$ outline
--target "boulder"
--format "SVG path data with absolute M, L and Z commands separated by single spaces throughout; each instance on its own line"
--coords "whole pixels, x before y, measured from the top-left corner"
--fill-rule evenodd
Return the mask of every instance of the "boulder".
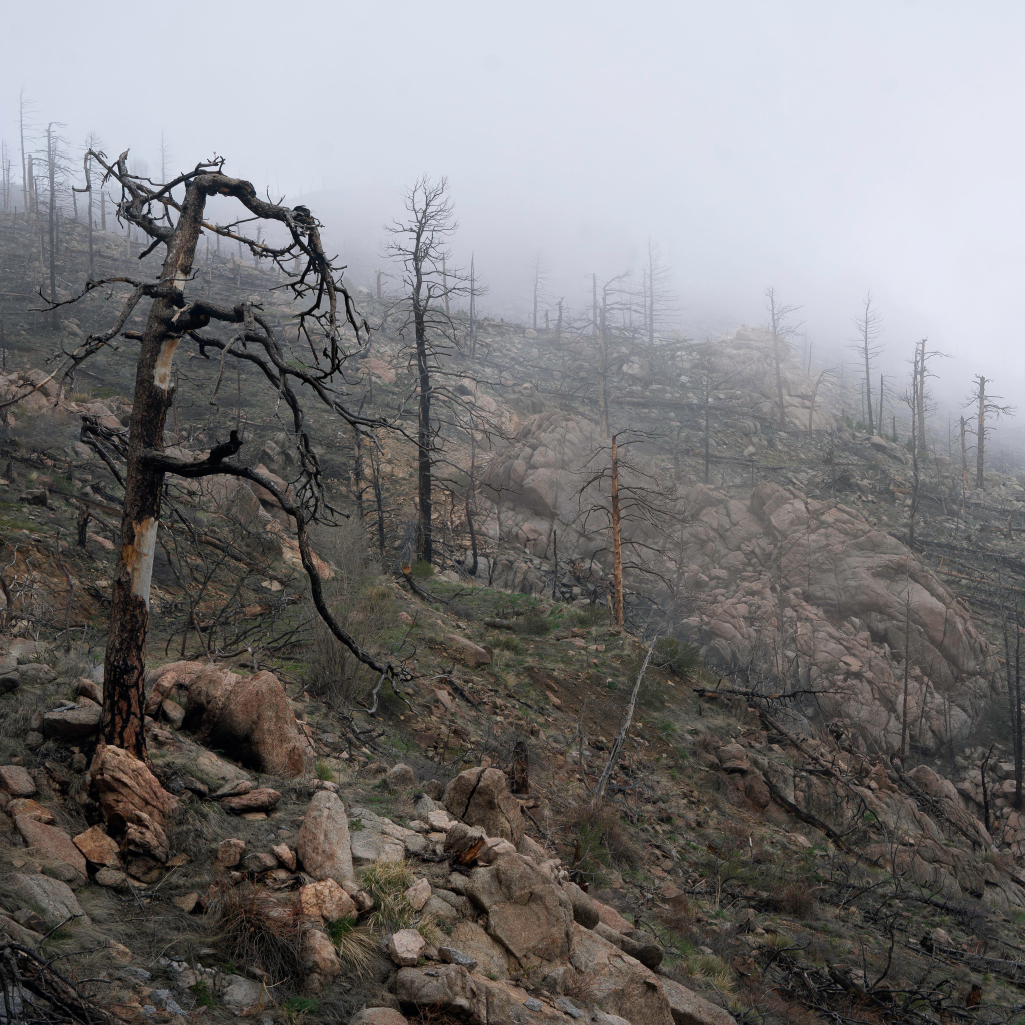
M 509 790 L 506 773 L 494 768 L 467 769 L 455 777 L 447 786 L 444 797 L 444 804 L 450 813 L 468 824 L 482 826 L 489 837 L 500 837 L 516 844 L 524 832 L 524 822 L 519 803 Z
M 30 774 L 23 766 L 13 765 L 0 765 L 0 787 L 13 797 L 18 798 L 32 797 L 37 791 L 35 782 Z
M 57 827 L 45 824 L 27 816 L 22 815 L 15 818 L 15 825 L 27 845 L 40 860 L 52 866 L 61 879 L 68 883 L 79 885 L 87 880 L 87 868 L 86 859 L 67 833 Z
M 306 930 L 303 939 L 303 957 L 305 965 L 313 972 L 325 979 L 333 979 L 341 970 L 341 963 L 334 945 L 326 933 L 319 929 L 314 928 Z
M 75 688 L 76 696 L 87 697 L 96 704 L 102 706 L 103 700 L 103 694 L 102 687 L 94 681 L 86 677 L 81 677 L 76 681 Z
M 267 812 L 273 809 L 281 799 L 281 793 L 271 788 L 262 787 L 243 794 L 225 798 L 220 801 L 221 806 L 230 813 L 239 815 L 252 812 Z
M 398 763 L 387 772 L 383 779 L 385 786 L 391 789 L 403 789 L 411 787 L 415 784 L 415 775 L 413 771 L 409 766 L 402 763 Z
M 227 751 L 250 768 L 278 776 L 293 777 L 312 771 L 314 754 L 311 742 L 299 727 L 280 681 L 271 673 L 264 671 L 250 677 L 244 677 L 215 666 L 208 666 L 187 678 L 187 697 L 183 727 L 195 732 L 201 743 Z
M 117 869 L 121 867 L 118 844 L 114 839 L 109 836 L 101 825 L 96 825 L 74 837 L 73 842 L 89 863 L 99 867 L 107 867 Z
M 660 981 L 664 992 L 669 1002 L 671 1014 L 675 1025 L 736 1025 L 735 1019 L 730 1013 L 675 981 L 662 977 Z
M 71 708 L 52 711 L 45 713 L 42 718 L 42 733 L 48 738 L 69 741 L 77 741 L 89 738 L 98 731 L 103 709 L 98 705 L 90 703 Z
M 270 997 L 265 986 L 253 980 L 235 975 L 225 977 L 224 987 L 220 995 L 222 1003 L 237 1016 L 251 1016 L 263 1009 L 270 1003 Z
M 214 860 L 217 865 L 223 868 L 233 868 L 239 865 L 245 850 L 245 841 L 235 838 L 228 838 L 219 842 L 214 848 Z
M 555 961 L 568 955 L 572 936 L 573 912 L 569 899 L 563 891 L 531 861 L 518 854 L 501 855 L 492 865 L 472 871 L 466 889 L 466 895 L 473 904 L 488 914 L 486 932 L 526 967 L 541 961 Z
M 271 850 L 280 864 L 286 869 L 291 872 L 295 872 L 297 865 L 297 860 L 295 852 L 290 849 L 286 843 L 281 843 L 272 846 Z
M 333 879 L 340 884 L 355 883 L 348 821 L 342 801 L 334 794 L 328 791 L 319 791 L 313 797 L 308 807 L 300 830 L 296 848 L 297 857 L 307 874 L 315 880 Z
M 178 799 L 166 792 L 146 765 L 123 750 L 115 747 L 101 745 L 94 756 L 91 773 L 106 824 L 113 833 L 122 837 L 122 848 L 135 854 L 148 856 L 163 864 L 168 856 L 168 840 L 164 825 L 179 806 Z
M 422 878 L 407 889 L 404 894 L 407 901 L 414 911 L 420 912 L 431 895 L 431 886 L 429 882 L 426 878 Z
M 594 932 L 574 924 L 569 962 L 571 970 L 560 974 L 558 982 L 560 992 L 588 1004 L 595 1004 L 603 1011 L 646 1025 L 674 1025 L 669 1002 L 657 976 L 639 962 Z
M 351 896 L 332 877 L 324 880 L 302 886 L 298 892 L 299 905 L 305 915 L 328 922 L 356 918 L 358 914 L 358 910 Z
M 387 946 L 388 953 L 394 963 L 400 966 L 415 966 L 426 949 L 426 940 L 414 929 L 405 929 L 394 932 L 389 939 Z
M 9 878 L 9 886 L 12 892 L 28 906 L 37 911 L 42 917 L 49 929 L 57 928 L 72 918 L 76 924 L 91 925 L 91 923 L 69 886 L 62 881 L 42 874 L 31 874 L 13 873 Z
M 444 641 L 446 649 L 450 655 L 469 667 L 474 668 L 489 665 L 491 661 L 491 656 L 484 648 L 457 634 L 451 633 L 444 636 Z

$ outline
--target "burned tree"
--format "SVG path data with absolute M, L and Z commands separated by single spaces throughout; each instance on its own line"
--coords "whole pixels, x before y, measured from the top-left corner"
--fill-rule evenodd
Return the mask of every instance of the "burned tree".
M 1001 416 L 1013 416 L 1016 411 L 1015 406 L 999 404 L 1001 397 L 987 393 L 987 386 L 993 382 L 982 375 L 977 375 L 974 381 L 973 391 L 964 406 L 974 406 L 976 410 L 976 487 L 981 490 L 985 488 L 984 475 L 985 444 L 986 436 L 993 431 L 990 421 L 997 419 Z
M 863 300 L 860 312 L 851 320 L 858 333 L 858 338 L 849 346 L 857 352 L 864 365 L 867 411 L 867 421 L 869 433 L 874 434 L 877 426 L 873 416 L 871 370 L 872 364 L 881 351 L 881 347 L 877 342 L 882 326 L 882 318 L 878 310 L 873 308 L 870 290 Z M 881 382 L 878 427 L 882 433 L 882 384 Z
M 150 238 L 147 254 L 163 245 L 164 257 L 157 281 L 120 277 L 88 282 L 73 304 L 92 292 L 129 286 L 120 311 L 107 331 L 91 335 L 68 356 L 60 372 L 69 379 L 84 361 L 124 337 L 137 344 L 135 386 L 122 475 L 101 438 L 89 438 L 123 485 L 124 500 L 105 660 L 105 684 L 99 747 L 116 746 L 141 759 L 146 756 L 143 728 L 143 679 L 150 620 L 150 587 L 167 474 L 189 479 L 224 474 L 250 481 L 268 490 L 294 522 L 299 550 L 315 606 L 333 634 L 365 664 L 382 673 L 387 671 L 336 623 L 326 604 L 308 534 L 309 524 L 333 516 L 299 393 L 301 389 L 326 411 L 357 427 L 372 428 L 383 424 L 351 412 L 337 389 L 338 373 L 355 349 L 346 346 L 342 328 L 352 329 L 356 350 L 365 343 L 367 325 L 358 315 L 336 265 L 324 254 L 318 221 L 305 206 L 290 207 L 259 198 L 250 182 L 224 174 L 222 158 L 203 163 L 163 184 L 129 172 L 126 152 L 111 162 L 104 153 L 90 150 L 86 157 L 103 169 L 103 181 L 120 187 L 117 217 Z M 237 438 L 193 462 L 165 452 L 165 423 L 175 397 L 174 356 L 182 341 L 194 343 L 200 357 L 216 353 L 222 368 L 227 358 L 255 367 L 290 414 L 299 470 L 292 487 L 284 490 L 263 474 L 231 460 L 241 443 Z M 204 231 L 236 241 L 286 274 L 286 285 L 298 307 L 294 339 L 287 347 L 269 318 L 249 299 L 225 306 L 189 293 L 198 242 Z M 241 219 L 225 226 L 208 221 L 205 210 L 211 196 L 232 199 L 242 207 Z M 254 223 L 275 225 L 283 240 L 277 247 L 239 228 Z M 148 307 L 144 331 L 125 330 L 133 314 Z M 296 359 L 300 343 L 308 349 L 305 359 Z M 296 258 L 301 262 L 298 275 L 289 273 Z
M 461 276 L 442 265 L 452 256 L 447 245 L 457 227 L 445 177 L 436 182 L 424 177 L 414 183 L 405 196 L 406 218 L 386 227 L 392 237 L 385 252 L 402 267 L 402 289 L 394 308 L 402 318 L 398 333 L 405 338 L 412 331 L 412 359 L 415 365 L 418 396 L 417 424 L 418 506 L 417 559 L 430 564 L 434 556 L 433 525 L 433 467 L 437 457 L 438 421 L 432 405 L 439 388 L 438 377 L 443 375 L 442 363 L 447 351 L 456 345 L 454 325 L 445 308 L 453 296 L 473 295 L 474 290 L 465 284 Z
M 774 288 L 770 287 L 765 291 L 766 305 L 769 316 L 769 329 L 772 334 L 774 374 L 779 412 L 779 424 L 781 429 L 786 429 L 786 409 L 784 397 L 782 374 L 782 363 L 784 352 L 784 346 L 788 347 L 788 340 L 799 328 L 801 324 L 791 325 L 790 317 L 802 307 L 784 304 L 779 301 Z

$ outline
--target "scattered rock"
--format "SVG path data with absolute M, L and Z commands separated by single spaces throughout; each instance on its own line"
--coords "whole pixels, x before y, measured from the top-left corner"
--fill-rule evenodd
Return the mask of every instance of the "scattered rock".
M 341 963 L 334 945 L 326 934 L 321 929 L 308 929 L 304 935 L 304 946 L 303 951 L 304 963 L 316 974 L 326 980 L 333 979 L 341 970 Z
M 18 816 L 15 820 L 16 827 L 27 845 L 41 861 L 48 862 L 65 882 L 79 885 L 87 880 L 87 867 L 86 860 L 82 853 L 75 845 L 69 835 L 62 830 L 25 816 Z
M 491 661 L 491 656 L 484 648 L 457 634 L 451 633 L 444 636 L 445 647 L 450 654 L 464 664 L 472 668 L 489 665 Z
M 296 854 L 306 873 L 316 880 L 333 879 L 340 884 L 355 882 L 348 821 L 342 801 L 334 794 L 327 791 L 318 791 L 311 800 L 301 826 L 296 847 Z
M 172 898 L 172 902 L 181 910 L 186 914 L 190 914 L 195 908 L 199 900 L 199 895 L 196 891 L 191 891 L 186 893 L 177 895 Z
M 102 707 L 91 703 L 70 708 L 46 712 L 42 718 L 42 733 L 46 737 L 69 741 L 77 741 L 87 739 L 97 732 L 102 715 Z
M 37 791 L 36 783 L 24 767 L 16 765 L 1 765 L 0 770 L 0 786 L 13 797 L 20 798 L 32 797 Z
M 460 965 L 470 972 L 474 971 L 478 966 L 478 962 L 471 957 L 456 949 L 448 946 L 442 946 L 438 948 L 438 954 L 442 961 L 452 964 Z
M 427 879 L 423 878 L 407 889 L 404 895 L 413 910 L 417 912 L 421 911 L 431 895 L 431 885 Z
M 415 775 L 411 767 L 402 763 L 399 763 L 388 770 L 384 777 L 384 783 L 388 788 L 395 789 L 404 789 L 415 785 Z
M 388 942 L 388 953 L 394 963 L 400 966 L 415 966 L 426 948 L 426 942 L 420 934 L 415 929 L 404 929 L 393 933 Z
M 298 895 L 299 904 L 303 912 L 313 918 L 329 922 L 355 918 L 359 911 L 350 894 L 332 878 L 299 887 Z
M 221 806 L 231 814 L 240 814 L 256 812 L 267 812 L 273 809 L 281 799 L 281 795 L 278 791 L 266 787 L 256 789 L 241 795 L 225 798 L 220 801 Z
M 273 846 L 270 848 L 280 864 L 290 872 L 295 872 L 297 865 L 297 861 L 296 854 L 284 842 Z
M 43 924 L 42 932 L 26 927 L 12 919 L 0 914 L 0 935 L 5 935 L 15 942 L 27 947 L 32 948 L 36 946 L 48 930 Z
M 221 994 L 222 1003 L 237 1016 L 249 1016 L 265 1008 L 270 1002 L 266 988 L 261 984 L 237 975 L 227 976 L 227 982 Z
M 245 850 L 245 841 L 235 838 L 228 838 L 219 842 L 214 849 L 214 860 L 217 865 L 224 868 L 233 868 L 239 865 Z
M 49 929 L 59 927 L 70 919 L 85 926 L 91 924 L 71 889 L 65 882 L 42 874 L 31 874 L 13 873 L 9 878 L 9 886 L 14 893 L 29 906 L 38 911 Z
M 506 774 L 498 768 L 466 769 L 451 781 L 445 791 L 444 803 L 450 813 L 468 824 L 482 826 L 489 837 L 503 837 L 515 844 L 523 834 L 524 822 L 519 803 L 509 790 Z
M 118 844 L 114 839 L 109 836 L 101 825 L 96 825 L 74 837 L 73 842 L 89 862 L 98 866 L 117 869 L 121 867 Z

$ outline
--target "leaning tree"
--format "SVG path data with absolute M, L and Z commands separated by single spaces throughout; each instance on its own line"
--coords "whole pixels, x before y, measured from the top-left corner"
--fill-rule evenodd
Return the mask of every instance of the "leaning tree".
M 163 259 L 157 280 L 117 277 L 89 281 L 71 304 L 98 290 L 120 290 L 124 303 L 107 331 L 89 336 L 51 375 L 72 379 L 79 365 L 122 337 L 137 343 L 135 386 L 122 475 L 97 430 L 82 434 L 121 479 L 124 502 L 105 656 L 104 704 L 98 744 L 118 747 L 141 759 L 147 757 L 143 727 L 145 653 L 150 624 L 150 588 L 167 475 L 190 479 L 227 474 L 265 487 L 294 521 L 299 550 L 316 609 L 336 638 L 362 662 L 381 674 L 390 671 L 339 626 L 326 604 L 309 538 L 309 525 L 335 516 L 308 426 L 307 406 L 314 405 L 361 431 L 371 431 L 385 422 L 353 411 L 346 403 L 342 373 L 345 363 L 366 346 L 368 329 L 343 282 L 341 270 L 324 252 L 320 224 L 307 208 L 261 199 L 250 182 L 225 175 L 220 157 L 161 183 L 128 171 L 127 151 L 111 162 L 104 153 L 91 150 L 86 155 L 120 191 L 117 213 L 121 221 L 138 227 L 151 241 L 143 256 L 163 246 Z M 221 375 L 228 360 L 255 367 L 289 418 L 296 445 L 297 475 L 287 488 L 233 458 L 242 444 L 236 434 L 198 461 L 165 452 L 165 423 L 178 386 L 172 364 L 181 343 L 192 344 L 199 356 L 219 361 Z M 288 340 L 252 296 L 225 305 L 202 295 L 192 273 L 198 242 L 205 232 L 234 241 L 285 276 L 282 284 L 295 304 Z M 215 196 L 239 205 L 238 219 L 215 224 L 206 210 Z M 131 318 L 146 313 L 142 332 L 127 329 Z M 50 309 L 68 304 L 49 298 Z

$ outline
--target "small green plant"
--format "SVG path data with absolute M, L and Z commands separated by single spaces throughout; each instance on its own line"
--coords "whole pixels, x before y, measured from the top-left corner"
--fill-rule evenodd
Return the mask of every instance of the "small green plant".
M 670 671 L 684 679 L 690 679 L 702 664 L 699 650 L 696 645 L 683 643 L 672 637 L 661 637 L 656 643 L 653 651 L 652 660 L 654 664 L 666 671 Z
M 214 997 L 210 992 L 205 980 L 200 980 L 190 987 L 190 991 L 195 995 L 197 1005 L 201 1007 L 212 1007 L 216 1005 L 216 1001 Z
M 333 781 L 333 775 L 329 766 L 322 760 L 317 760 L 315 763 L 315 772 L 318 779 L 329 782 Z
M 423 580 L 433 576 L 434 572 L 432 565 L 428 562 L 422 560 L 418 560 L 412 564 L 411 571 L 411 575 L 417 580 Z
M 355 818 L 349 822 L 349 828 L 350 832 L 357 832 L 362 831 L 366 828 L 360 818 Z
M 315 1014 L 319 1008 L 318 1002 L 311 998 L 297 996 L 289 998 L 282 1003 L 281 1008 L 287 1022 L 293 1025 L 303 1021 L 308 1015 Z

